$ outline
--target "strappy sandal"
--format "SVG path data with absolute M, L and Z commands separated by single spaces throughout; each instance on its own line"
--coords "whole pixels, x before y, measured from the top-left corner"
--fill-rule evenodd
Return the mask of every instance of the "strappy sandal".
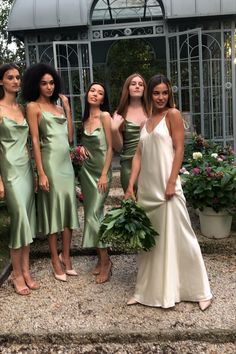
M 16 276 L 15 278 L 12 272 L 11 274 L 8 279 L 8 280 L 12 286 L 13 286 L 15 291 L 18 295 L 25 296 L 29 295 L 31 293 L 29 287 L 27 286 L 25 286 L 21 288 L 18 287 L 16 281 Z M 24 280 L 23 276 L 22 277 Z

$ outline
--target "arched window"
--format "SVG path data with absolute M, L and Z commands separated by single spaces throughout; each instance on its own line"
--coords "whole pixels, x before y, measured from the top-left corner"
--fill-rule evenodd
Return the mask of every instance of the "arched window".
M 164 13 L 164 9 L 163 5 L 161 1 L 153 0 L 99 0 L 95 2 L 92 8 L 92 15 L 91 17 L 93 25 L 121 23 L 151 21 L 163 18 Z

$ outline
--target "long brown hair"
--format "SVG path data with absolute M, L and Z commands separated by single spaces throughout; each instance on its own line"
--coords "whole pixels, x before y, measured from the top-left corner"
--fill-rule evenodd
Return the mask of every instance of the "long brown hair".
M 4 75 L 7 71 L 15 69 L 18 70 L 18 71 L 20 75 L 20 71 L 19 68 L 16 64 L 12 63 L 7 63 L 0 65 L 0 80 L 3 80 Z M 3 99 L 5 95 L 5 91 L 4 90 L 3 85 L 0 85 L 0 99 Z
M 143 82 L 144 88 L 143 96 L 141 98 L 142 105 L 145 112 L 146 114 L 147 112 L 146 93 L 147 87 L 145 79 L 138 73 L 133 73 L 127 78 L 123 86 L 120 101 L 116 112 L 124 118 L 126 118 L 126 116 L 128 108 L 130 101 L 129 88 L 130 84 L 133 79 L 133 78 L 138 76 Z
M 157 74 L 150 79 L 147 86 L 147 102 L 148 116 L 149 118 L 152 114 L 153 110 L 153 103 L 152 96 L 154 87 L 162 83 L 166 84 L 166 85 L 168 89 L 168 98 L 167 107 L 172 108 L 176 107 L 175 106 L 172 88 L 171 84 L 168 78 L 165 76 L 161 74 Z

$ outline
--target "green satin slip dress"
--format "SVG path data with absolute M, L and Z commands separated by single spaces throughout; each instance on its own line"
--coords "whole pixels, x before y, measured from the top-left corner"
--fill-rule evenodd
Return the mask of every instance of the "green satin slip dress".
M 21 125 L 17 123 L 13 120 L 6 117 L 0 117 L 0 171 L 5 189 L 5 197 L 6 203 L 10 217 L 10 233 L 9 248 L 16 249 L 28 245 L 33 242 L 36 232 L 35 201 L 33 175 L 29 154 L 26 146 L 29 129 L 25 119 Z
M 121 171 L 120 173 L 121 183 L 124 193 L 127 189 L 130 176 L 132 164 L 132 160 L 136 151 L 140 136 L 140 126 L 136 124 L 129 121 L 125 120 L 124 124 L 123 139 L 123 148 L 120 157 Z M 137 184 L 135 184 L 135 193 L 137 190 Z
M 86 148 L 89 153 L 89 158 L 85 160 L 80 170 L 80 176 L 81 188 L 84 199 L 84 229 L 82 246 L 85 248 L 105 248 L 108 246 L 100 242 L 99 242 L 97 238 L 101 220 L 103 216 L 105 202 L 109 192 L 111 177 L 111 167 L 108 173 L 108 187 L 105 193 L 99 193 L 97 185 L 99 179 L 104 165 L 107 151 L 107 146 L 105 134 L 103 127 L 102 126 L 97 128 L 90 134 L 85 131 L 83 132 L 82 141 L 82 145 Z
M 72 163 L 70 158 L 68 136 L 68 129 L 67 120 L 63 115 L 59 116 L 56 116 L 49 112 L 42 111 L 42 116 L 39 125 L 39 134 L 42 162 L 44 171 L 49 181 L 49 192 L 46 192 L 39 189 L 37 201 L 38 201 L 38 223 L 39 231 L 46 235 L 63 231 L 66 227 L 70 229 L 75 229 L 79 227 L 77 205 L 75 191 L 75 178 Z

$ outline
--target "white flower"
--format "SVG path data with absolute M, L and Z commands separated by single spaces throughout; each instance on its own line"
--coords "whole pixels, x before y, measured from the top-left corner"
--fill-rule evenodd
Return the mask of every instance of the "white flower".
M 224 160 L 221 158 L 217 158 L 218 161 L 221 162 Z
M 180 173 L 187 175 L 189 175 L 189 172 L 185 169 L 187 168 L 183 167 L 180 169 Z
M 217 158 L 218 156 L 218 154 L 217 153 L 213 153 L 212 152 L 211 157 Z
M 202 158 L 202 153 L 200 152 L 194 152 L 193 155 L 192 154 L 194 160 L 198 160 Z

